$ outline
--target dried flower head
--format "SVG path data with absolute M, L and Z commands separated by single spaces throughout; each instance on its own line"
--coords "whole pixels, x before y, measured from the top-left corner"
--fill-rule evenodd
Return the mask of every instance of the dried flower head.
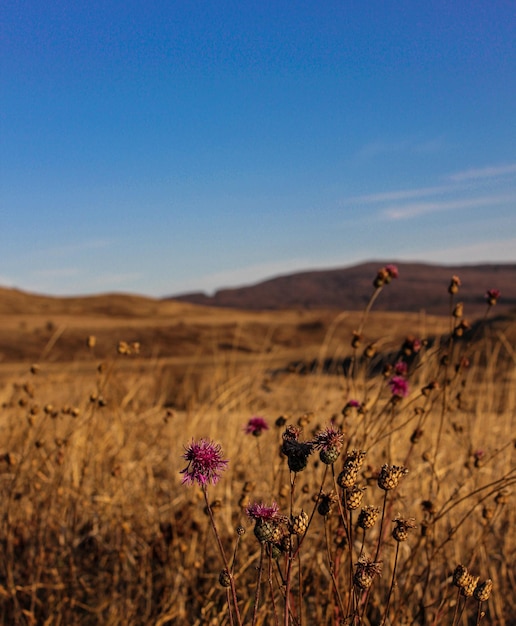
M 381 575 L 382 567 L 381 562 L 374 562 L 363 554 L 355 565 L 356 569 L 352 580 L 357 588 L 364 590 L 368 589 L 376 576 Z
M 395 526 L 392 532 L 392 535 L 395 540 L 399 542 L 406 541 L 408 537 L 408 530 L 416 528 L 415 522 L 415 518 L 404 519 L 397 517 L 394 520 Z
M 388 264 L 379 270 L 373 282 L 374 287 L 378 288 L 390 283 L 392 279 L 398 278 L 399 273 L 396 265 L 392 264 Z
M 344 434 L 338 429 L 333 426 L 330 426 L 325 429 L 316 435 L 312 443 L 315 448 L 319 450 L 320 458 L 323 463 L 330 465 L 334 463 L 340 454 L 344 440 Z
M 490 596 L 493 587 L 493 583 L 491 579 L 486 580 L 477 584 L 473 593 L 475 599 L 480 602 L 484 602 L 488 600 Z
M 364 493 L 367 487 L 361 487 L 355 484 L 352 487 L 345 490 L 343 496 L 343 503 L 347 510 L 351 511 L 357 509 L 361 505 Z
M 467 583 L 470 575 L 467 569 L 464 565 L 460 564 L 456 566 L 456 567 L 453 573 L 453 584 L 461 589 Z
M 359 514 L 357 522 L 358 526 L 365 530 L 372 528 L 376 522 L 379 516 L 380 511 L 378 507 L 371 505 L 367 505 L 362 508 Z
M 460 278 L 458 276 L 454 275 L 451 279 L 448 289 L 448 294 L 453 295 L 457 293 L 461 284 Z
M 469 574 L 468 573 L 468 577 L 464 585 L 460 589 L 460 594 L 466 598 L 472 596 L 478 583 L 480 577 Z
M 409 386 L 408 382 L 404 377 L 400 376 L 393 376 L 388 383 L 391 390 L 392 395 L 400 398 L 407 397 L 409 390 Z
M 194 441 L 186 448 L 183 457 L 188 463 L 187 467 L 183 469 L 180 473 L 184 474 L 182 481 L 183 484 L 191 485 L 196 483 L 200 486 L 205 486 L 209 483 L 216 484 L 220 478 L 220 473 L 226 469 L 229 461 L 222 458 L 222 450 L 220 445 L 205 439 L 198 441 Z
M 290 470 L 294 472 L 299 472 L 306 468 L 308 460 L 308 458 L 313 451 L 314 446 L 311 441 L 301 442 L 299 441 L 300 429 L 293 426 L 288 426 L 286 430 L 283 434 L 282 452 L 287 456 L 288 465 Z
M 501 294 L 500 290 L 496 289 L 489 289 L 486 293 L 486 300 L 489 306 L 495 306 L 497 302 L 501 295 Z
M 340 487 L 344 489 L 349 489 L 354 485 L 358 476 L 358 473 L 363 463 L 363 461 L 366 455 L 366 452 L 362 450 L 353 450 L 348 452 L 341 471 L 337 478 L 337 482 Z
M 378 486 L 385 491 L 391 490 L 397 487 L 400 479 L 408 473 L 408 469 L 402 466 L 384 464 L 381 469 L 378 478 Z
M 244 428 L 244 433 L 252 435 L 256 437 L 261 436 L 263 432 L 269 429 L 269 427 L 265 419 L 259 416 L 256 416 L 249 419 L 249 420 Z

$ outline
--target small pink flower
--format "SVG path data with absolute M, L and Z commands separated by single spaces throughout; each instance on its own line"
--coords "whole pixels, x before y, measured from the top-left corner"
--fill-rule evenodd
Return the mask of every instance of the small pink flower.
M 256 416 L 249 419 L 249 420 L 244 428 L 244 433 L 252 435 L 256 437 L 260 436 L 265 431 L 269 429 L 269 427 L 265 419 L 258 416 Z
M 248 516 L 255 521 L 267 521 L 272 520 L 278 518 L 279 508 L 278 504 L 273 501 L 269 506 L 264 503 L 258 503 L 256 502 L 250 505 L 246 508 L 246 512 Z
M 399 272 L 397 266 L 393 264 L 387 264 L 384 269 L 387 273 L 391 279 L 396 278 L 398 278 L 399 274 Z
M 202 438 L 201 440 L 197 442 L 193 440 L 189 446 L 185 448 L 185 452 L 182 456 L 188 463 L 187 467 L 180 471 L 184 475 L 182 481 L 183 484 L 191 485 L 195 483 L 202 487 L 206 486 L 209 483 L 216 484 L 220 478 L 220 473 L 226 469 L 229 461 L 222 458 L 222 450 L 220 445 Z
M 403 361 L 398 361 L 395 365 L 394 369 L 396 374 L 401 376 L 405 376 L 407 374 L 408 368 L 407 363 Z
M 489 305 L 490 306 L 494 306 L 497 302 L 501 295 L 501 294 L 500 290 L 496 289 L 491 289 L 486 292 L 486 299 Z
M 409 388 L 408 381 L 404 378 L 400 376 L 393 376 L 388 383 L 390 387 L 392 395 L 400 397 L 406 397 L 409 392 Z
M 347 404 L 346 406 L 350 408 L 359 408 L 361 407 L 361 403 L 358 400 L 354 399 L 350 399 Z

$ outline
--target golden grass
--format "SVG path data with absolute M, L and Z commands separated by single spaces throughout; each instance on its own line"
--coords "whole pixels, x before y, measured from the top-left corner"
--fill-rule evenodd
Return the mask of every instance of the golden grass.
M 32 373 L 27 363 L 1 365 L 0 478 L 2 513 L 0 528 L 0 622 L 7 624 L 230 624 L 226 591 L 217 583 L 223 562 L 214 539 L 201 488 L 181 485 L 184 446 L 202 437 L 219 441 L 230 464 L 217 486 L 209 486 L 208 495 L 226 554 L 232 556 L 240 524 L 248 531 L 239 539 L 233 575 L 243 624 L 398 624 L 479 623 L 508 625 L 516 622 L 514 563 L 516 554 L 514 514 L 516 379 L 512 322 L 485 328 L 464 341 L 448 336 L 458 320 L 412 315 L 370 313 L 359 348 L 350 348 L 351 333 L 360 326 L 361 314 L 316 312 L 248 313 L 169 306 L 169 316 L 113 319 L 53 314 L 52 326 L 30 353 L 44 356 Z M 290 561 L 295 543 L 274 562 L 257 541 L 243 507 L 247 502 L 276 500 L 285 516 L 312 511 L 321 492 L 339 491 L 315 452 L 304 471 L 293 476 L 279 452 L 285 424 L 303 425 L 302 439 L 309 440 L 332 422 L 343 430 L 346 444 L 334 470 L 338 475 L 346 450 L 363 449 L 368 452 L 358 480 L 366 489 L 363 503 L 385 509 L 384 522 L 363 533 L 356 525 L 358 510 L 350 517 L 335 503 L 329 516 L 314 515 L 297 559 Z M 409 396 L 393 402 L 383 367 L 400 359 L 399 345 L 408 334 L 433 340 L 409 361 Z M 461 563 L 482 580 L 493 580 L 493 592 L 487 603 L 461 597 L 451 579 L 455 567 Z M 363 547 L 371 558 L 377 551 L 384 568 L 367 595 L 358 593 L 350 577 Z M 383 464 L 405 465 L 410 471 L 387 497 L 377 486 L 377 474 Z M 407 541 L 397 545 L 390 535 L 395 516 L 416 519 Z M 251 415 L 263 415 L 272 428 L 257 439 L 242 432 Z M 117 355 L 117 340 L 141 341 L 141 355 Z M 194 338 L 180 355 L 168 342 L 184 333 Z M 44 318 L 27 316 L 22 329 L 32 337 Z M 351 398 L 361 401 L 362 410 L 341 411 Z M 377 355 L 364 359 L 363 350 L 374 343 Z M 86 348 L 86 336 L 97 335 L 95 348 Z M 291 613 L 285 612 L 286 580 Z M 439 385 L 430 392 L 420 390 L 434 381 Z M 257 584 L 262 598 L 256 605 Z

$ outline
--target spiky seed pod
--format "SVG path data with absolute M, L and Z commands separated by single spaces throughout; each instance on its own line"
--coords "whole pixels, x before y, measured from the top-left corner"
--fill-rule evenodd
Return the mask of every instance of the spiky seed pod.
M 463 564 L 458 564 L 453 573 L 453 584 L 460 588 L 464 587 L 467 583 L 470 576 L 467 569 Z
M 379 516 L 380 510 L 379 508 L 372 505 L 367 505 L 362 508 L 359 514 L 357 522 L 358 526 L 366 530 L 372 528 L 376 522 Z
M 309 518 L 306 512 L 302 510 L 300 514 L 293 517 L 289 525 L 290 533 L 296 535 L 303 535 L 306 531 L 308 526 Z
M 254 527 L 254 533 L 256 537 L 260 543 L 273 542 L 278 538 L 279 529 L 276 523 L 270 520 L 258 519 Z
M 409 529 L 415 528 L 417 526 L 413 523 L 413 519 L 404 519 L 396 518 L 394 521 L 396 525 L 392 532 L 392 537 L 398 542 L 406 541 L 408 538 L 408 533 Z
M 231 578 L 229 573 L 227 569 L 222 569 L 219 575 L 219 583 L 222 587 L 226 588 L 230 587 L 231 583 Z
M 473 576 L 469 574 L 465 585 L 460 588 L 460 594 L 466 598 L 472 596 L 477 585 L 479 580 L 479 576 Z
M 359 588 L 363 590 L 368 589 L 371 585 L 373 581 L 374 576 L 370 573 L 364 568 L 358 568 L 355 572 L 353 578 L 354 585 Z
M 488 600 L 492 591 L 493 583 L 491 579 L 489 579 L 477 584 L 473 593 L 475 599 L 480 602 L 484 602 Z
M 353 576 L 353 581 L 356 586 L 361 589 L 364 590 L 368 589 L 371 585 L 374 579 L 374 577 L 381 574 L 382 566 L 380 562 L 373 562 L 362 554 L 355 566 L 356 568 L 355 572 Z
M 408 473 L 408 469 L 402 466 L 390 465 L 384 464 L 381 469 L 378 478 L 378 486 L 382 489 L 386 491 L 394 489 L 398 486 L 399 480 Z
M 367 452 L 360 450 L 361 451 L 353 450 L 347 454 L 347 455 L 343 465 L 343 468 L 338 477 L 337 482 L 340 487 L 344 489 L 350 489 L 355 483 L 360 469 Z
M 366 488 L 355 485 L 345 491 L 345 503 L 346 509 L 350 511 L 358 509 L 362 502 L 364 492 Z

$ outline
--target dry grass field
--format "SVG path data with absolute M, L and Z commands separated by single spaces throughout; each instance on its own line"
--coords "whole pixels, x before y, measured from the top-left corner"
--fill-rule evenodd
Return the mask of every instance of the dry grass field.
M 457 305 L 461 295 L 443 283 L 443 316 L 375 312 L 374 303 L 390 285 L 371 287 L 371 309 L 366 312 L 303 311 L 245 312 L 123 296 L 53 300 L 5 290 L 0 307 L 0 624 L 202 625 L 473 624 L 511 625 L 516 623 L 515 532 L 516 317 L 496 317 L 496 306 L 486 306 L 486 316 L 466 323 Z M 245 433 L 250 418 L 261 416 L 269 428 Z M 204 484 L 212 469 L 221 479 Z M 212 456 L 199 454 L 203 444 Z

